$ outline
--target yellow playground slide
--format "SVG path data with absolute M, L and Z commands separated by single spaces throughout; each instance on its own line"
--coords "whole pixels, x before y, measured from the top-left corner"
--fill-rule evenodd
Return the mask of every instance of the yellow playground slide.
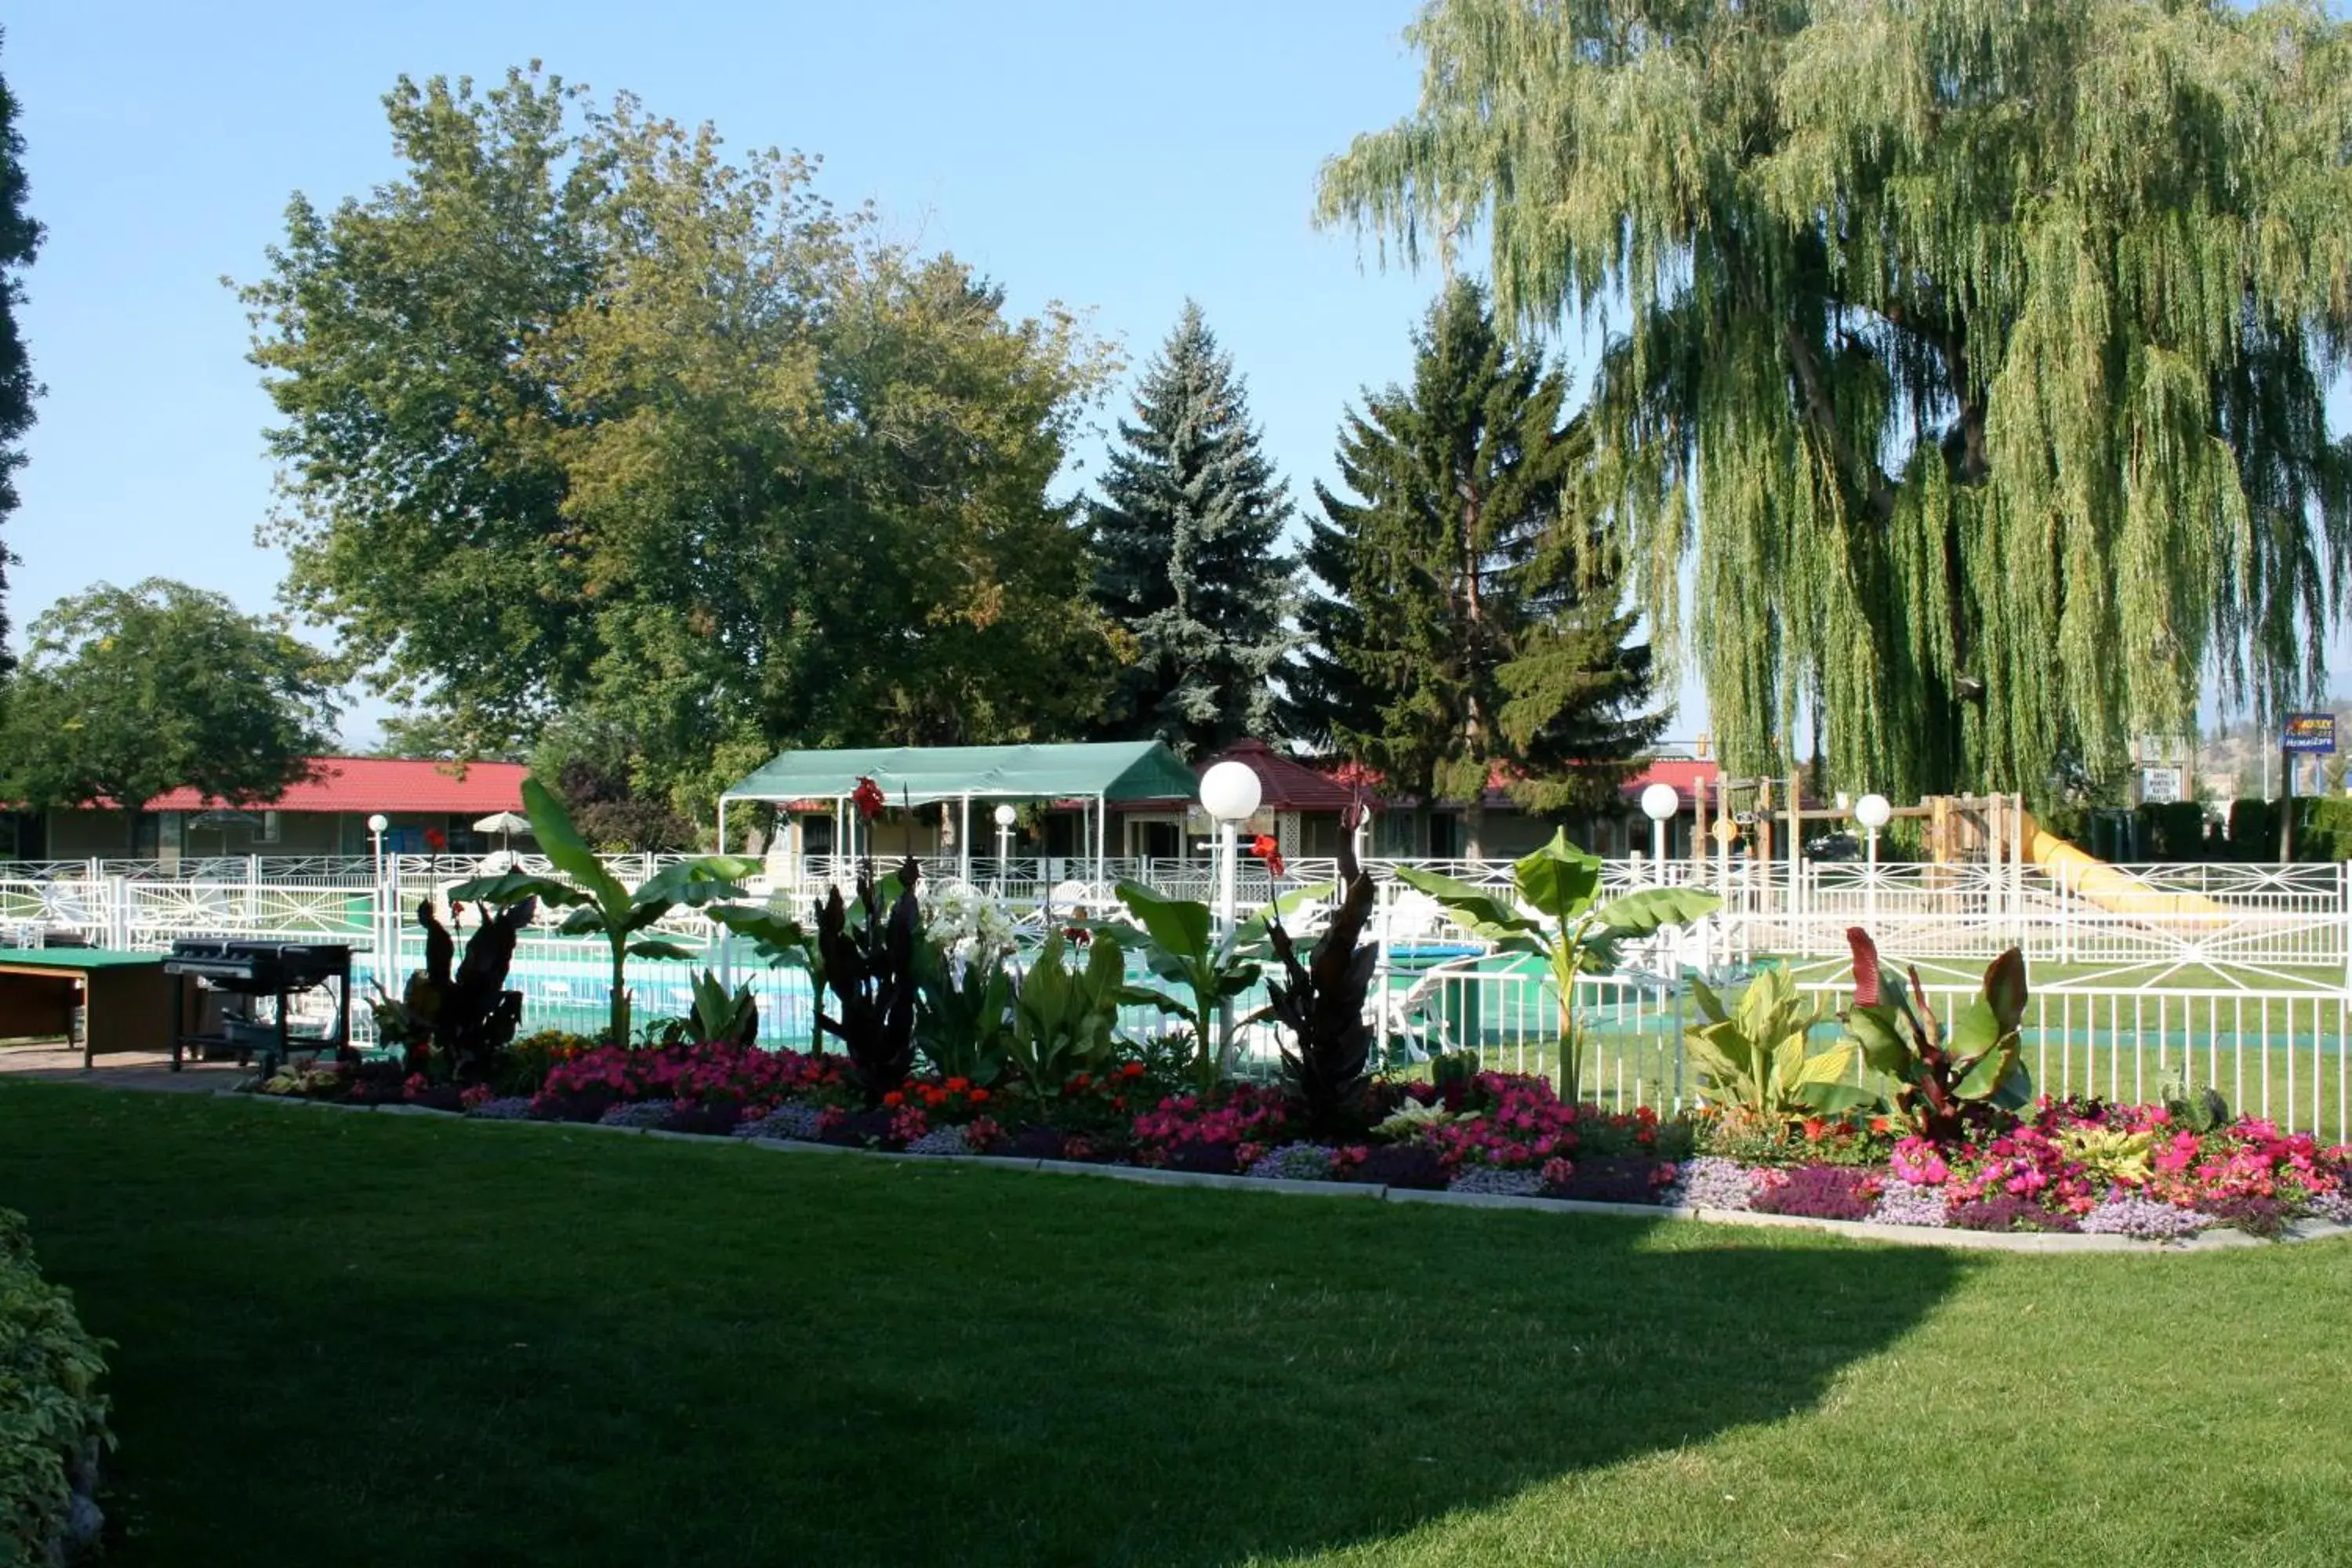
M 2117 914 L 2164 917 L 2211 915 L 2228 918 L 2231 912 L 2224 906 L 2201 894 L 2168 891 L 2152 887 L 2143 879 L 2116 868 L 2042 829 L 2030 814 L 2019 814 L 2027 859 L 2057 876 L 2063 884 L 2094 905 Z

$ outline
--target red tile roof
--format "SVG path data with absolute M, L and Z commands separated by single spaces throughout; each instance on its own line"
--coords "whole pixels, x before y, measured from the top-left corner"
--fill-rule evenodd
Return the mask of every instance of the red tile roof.
M 1238 761 L 1250 768 L 1260 780 L 1263 809 L 1315 812 L 1339 812 L 1371 793 L 1369 787 L 1360 790 L 1274 752 L 1265 742 L 1252 739 L 1236 742 L 1217 757 L 1199 764 L 1195 773 L 1203 773 L 1217 762 Z
M 1711 791 L 1719 770 L 1716 761 L 1674 757 L 1654 758 L 1628 775 L 1618 787 L 1629 808 L 1650 784 L 1664 782 L 1676 788 L 1687 810 L 1701 789 Z M 1368 790 L 1379 790 L 1384 783 L 1379 772 L 1360 763 L 1344 763 L 1321 778 L 1335 790 L 1351 784 L 1360 784 Z M 1507 765 L 1496 764 L 1489 772 L 1486 805 L 1508 808 L 1513 804 L 1507 790 L 1515 776 Z M 1402 796 L 1394 803 L 1401 806 L 1420 805 L 1414 797 Z
M 520 784 L 530 770 L 520 763 L 483 762 L 457 763 L 424 759 L 347 758 L 312 758 L 312 775 L 289 786 L 275 800 L 245 808 L 302 813 L 399 813 L 481 816 L 521 809 Z M 196 811 L 221 807 L 222 803 L 202 798 L 193 787 L 170 792 L 150 803 L 149 810 Z
M 1712 760 L 1664 757 L 1652 760 L 1640 771 L 1629 776 L 1620 787 L 1620 793 L 1629 800 L 1637 800 L 1642 791 L 1653 784 L 1664 783 L 1675 788 L 1686 810 L 1701 797 L 1700 791 L 1711 792 L 1718 773 L 1718 764 Z

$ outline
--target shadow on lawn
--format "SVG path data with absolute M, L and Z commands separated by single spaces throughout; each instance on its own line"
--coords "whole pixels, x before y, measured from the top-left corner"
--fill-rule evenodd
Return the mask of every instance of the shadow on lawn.
M 121 1341 L 114 1382 L 133 1536 L 121 1562 L 240 1562 L 264 1538 L 285 1563 L 1226 1563 L 1378 1542 L 1449 1511 L 1499 1501 L 1535 1482 L 1666 1449 L 1811 1406 L 1842 1368 L 1903 1336 L 1958 1282 L 1965 1261 L 1936 1249 L 1871 1249 L 1710 1227 L 1177 1190 L 979 1171 L 47 1090 L 108 1103 L 107 1114 L 50 1119 L 0 1154 L 0 1193 L 31 1211 L 51 1270 L 79 1289 L 93 1330 Z M 299 1458 L 257 1493 L 262 1455 Z

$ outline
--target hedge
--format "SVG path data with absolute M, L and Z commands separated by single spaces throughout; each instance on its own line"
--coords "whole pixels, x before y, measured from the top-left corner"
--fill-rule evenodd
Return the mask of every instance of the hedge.
M 0 1565 L 57 1562 L 70 1536 L 85 1531 L 95 1510 L 87 1498 L 97 1453 L 112 1442 L 107 1425 L 108 1402 L 95 1389 L 104 1369 L 103 1344 L 83 1331 L 68 1292 L 40 1277 L 24 1216 L 0 1208 Z M 76 1492 L 85 1493 L 80 1520 L 76 1521 Z

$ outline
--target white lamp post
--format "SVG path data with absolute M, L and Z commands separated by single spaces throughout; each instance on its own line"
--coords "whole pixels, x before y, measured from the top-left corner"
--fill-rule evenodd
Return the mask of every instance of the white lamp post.
M 1262 797 L 1262 785 L 1255 773 L 1241 762 L 1224 761 L 1209 767 L 1201 779 L 1202 805 L 1220 826 L 1219 915 L 1223 935 L 1229 941 L 1236 928 L 1237 826 L 1256 812 Z M 1223 1067 L 1234 1033 L 1232 1003 L 1221 1004 L 1218 1061 Z
M 1230 934 L 1236 926 L 1237 826 L 1256 812 L 1263 794 L 1257 774 L 1242 762 L 1227 761 L 1216 763 L 1203 773 L 1201 784 L 1202 805 L 1220 826 L 1219 915 L 1223 931 Z
M 999 894 L 1002 894 L 1006 878 L 1011 832 L 1017 818 L 1016 809 L 1011 804 L 1001 804 L 994 809 L 993 816 L 997 828 L 997 882 Z
M 369 816 L 365 824 L 373 842 L 374 867 L 374 889 L 373 911 L 375 925 L 373 945 L 376 950 L 376 972 L 380 982 L 387 972 L 387 966 L 395 967 L 385 952 L 385 936 L 396 929 L 395 917 L 387 912 L 388 894 L 384 873 L 383 836 L 390 825 L 387 816 L 380 813 Z
M 1876 909 L 1878 838 L 1880 831 L 1891 819 L 1893 807 L 1885 796 L 1876 793 L 1864 795 L 1853 806 L 1853 815 L 1865 829 L 1866 842 L 1865 889 L 1867 921 L 1875 923 Z
M 1681 795 L 1673 785 L 1661 782 L 1649 784 L 1640 795 L 1641 808 L 1653 823 L 1653 880 L 1662 886 L 1664 881 L 1666 823 L 1678 814 L 1681 805 Z

